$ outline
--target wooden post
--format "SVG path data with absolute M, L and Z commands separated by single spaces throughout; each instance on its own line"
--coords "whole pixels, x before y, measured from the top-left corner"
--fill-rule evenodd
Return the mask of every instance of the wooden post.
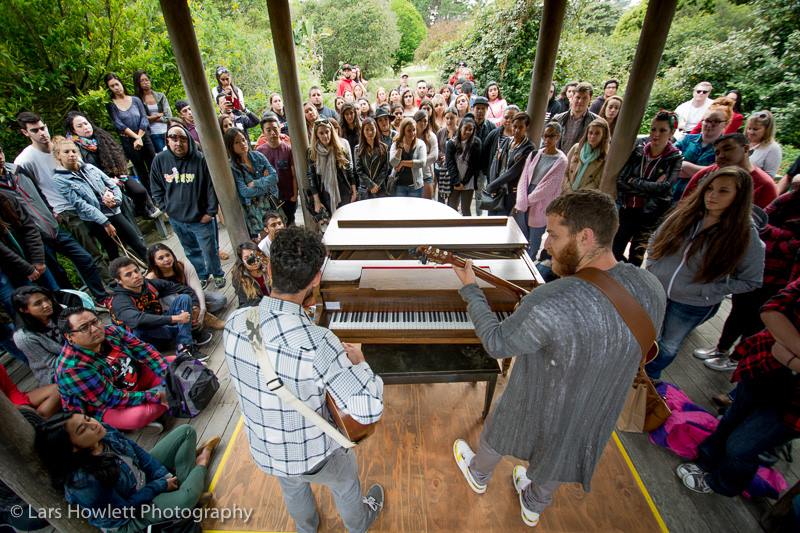
M 601 190 L 616 198 L 616 180 L 633 148 L 650 94 L 677 4 L 677 0 L 649 1 L 643 26 L 627 84 L 622 106 L 614 132 L 600 185 Z
M 212 98 L 211 92 L 204 70 L 187 0 L 160 0 L 161 7 L 167 27 L 170 40 L 196 124 L 210 172 L 215 191 L 225 216 L 225 223 L 233 249 L 240 243 L 250 240 L 241 204 L 232 174 Z
M 533 70 L 531 77 L 531 87 L 526 111 L 531 119 L 528 131 L 529 137 L 534 147 L 538 149 L 543 130 L 548 101 L 549 90 L 551 85 L 561 32 L 567 4 L 567 0 L 545 0 L 542 14 Z
M 0 439 L 0 477 L 13 491 L 34 508 L 41 509 L 44 514 L 40 515 L 59 531 L 69 533 L 89 533 L 97 530 L 83 520 L 69 514 L 63 491 L 59 492 L 52 487 L 48 473 L 34 450 L 34 429 L 5 395 L 0 393 L 0 425 L 3 429 Z M 27 506 L 20 508 L 12 507 L 9 511 L 17 517 L 19 512 L 27 512 Z M 73 511 L 78 509 L 72 506 Z
M 312 229 L 318 229 L 318 225 L 309 212 L 305 194 L 308 187 L 306 174 L 308 142 L 303 106 L 303 99 L 300 89 L 296 61 L 289 0 L 267 0 L 268 15 L 278 70 L 278 73 L 291 140 L 294 167 L 298 188 L 298 202 L 302 209 L 304 225 Z

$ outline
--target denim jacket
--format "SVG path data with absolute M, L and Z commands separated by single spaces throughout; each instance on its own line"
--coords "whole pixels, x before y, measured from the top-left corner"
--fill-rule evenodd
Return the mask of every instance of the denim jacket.
M 170 473 L 164 466 L 134 442 L 110 426 L 104 425 L 108 433 L 101 441 L 106 447 L 105 453 L 116 454 L 119 467 L 119 475 L 113 487 L 105 487 L 93 476 L 82 470 L 75 471 L 65 485 L 65 497 L 68 502 L 89 509 L 105 510 L 109 508 L 136 507 L 149 503 L 158 495 L 167 490 L 167 477 Z M 118 528 L 126 524 L 128 520 L 124 518 L 115 518 L 98 514 L 89 519 L 89 523 L 97 528 L 111 529 Z M 137 467 L 143 471 L 146 477 L 146 485 L 137 492 L 135 475 L 127 464 L 118 456 L 123 455 L 129 457 Z
M 231 163 L 232 172 L 241 203 L 246 206 L 251 204 L 253 197 L 260 197 L 269 194 L 277 198 L 278 196 L 278 178 L 275 170 L 264 155 L 256 151 L 252 150 L 247 153 L 254 172 L 250 172 L 248 168 L 238 163 Z M 250 182 L 254 183 L 252 189 L 246 185 Z
M 107 216 L 119 214 L 121 211 L 122 195 L 121 191 L 114 181 L 94 165 L 82 163 L 79 170 L 75 172 L 63 169 L 56 169 L 54 176 L 54 181 L 58 190 L 77 212 L 81 220 L 104 225 L 108 223 Z M 116 201 L 116 205 L 113 209 L 107 207 L 99 201 L 106 189 L 111 190 Z

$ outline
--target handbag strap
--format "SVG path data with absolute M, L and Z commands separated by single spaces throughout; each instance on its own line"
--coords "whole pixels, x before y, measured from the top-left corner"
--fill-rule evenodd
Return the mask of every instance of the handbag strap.
M 263 347 L 259 324 L 258 307 L 251 307 L 248 312 L 246 325 L 253 349 L 261 371 L 265 375 L 267 389 L 300 414 L 308 421 L 326 434 L 344 448 L 353 448 L 355 444 L 344 436 L 338 429 L 291 393 L 284 385 L 282 381 L 277 375 L 270 359 Z
M 656 331 L 648 313 L 627 289 L 606 272 L 595 268 L 585 268 L 573 274 L 577 277 L 594 285 L 610 300 L 640 345 L 642 356 L 642 365 L 645 361 L 656 339 Z

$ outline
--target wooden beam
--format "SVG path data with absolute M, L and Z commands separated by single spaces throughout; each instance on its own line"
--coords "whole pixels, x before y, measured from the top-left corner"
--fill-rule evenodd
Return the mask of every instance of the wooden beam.
M 643 117 L 676 8 L 677 0 L 649 1 L 623 100 L 623 104 L 616 125 L 600 185 L 601 190 L 616 198 L 616 179 L 632 151 Z
M 538 148 L 543 130 L 548 101 L 548 96 L 553 74 L 567 2 L 566 0 L 545 0 L 542 14 L 533 70 L 531 77 L 531 87 L 526 111 L 531 119 L 528 131 L 529 137 L 534 146 Z
M 161 6 L 173 51 L 196 123 L 216 194 L 225 216 L 225 221 L 231 243 L 235 251 L 237 244 L 250 240 L 241 204 L 232 174 L 212 98 L 212 94 L 204 70 L 187 0 L 160 0 Z
M 296 61 L 289 0 L 267 0 L 268 13 L 279 78 L 292 146 L 293 161 L 298 187 L 298 200 L 303 212 L 304 226 L 318 230 L 318 225 L 309 212 L 305 194 L 308 187 L 306 174 L 308 142 L 303 106 L 303 97 L 300 90 Z
M 5 395 L 0 393 L 0 425 L 3 429 L 0 435 L 0 477 L 13 491 L 34 508 L 43 510 L 49 523 L 62 533 L 89 533 L 97 530 L 83 520 L 69 514 L 63 491 L 56 491 L 51 484 L 49 475 L 34 449 L 34 429 Z

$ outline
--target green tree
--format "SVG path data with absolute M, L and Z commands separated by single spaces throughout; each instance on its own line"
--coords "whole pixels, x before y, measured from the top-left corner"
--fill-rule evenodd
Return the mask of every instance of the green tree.
M 389 9 L 385 0 L 324 0 L 320 2 L 307 2 L 301 17 L 308 18 L 314 29 L 321 35 L 318 42 L 322 57 L 322 71 L 325 78 L 329 80 L 334 78 L 340 66 L 345 62 L 358 64 L 368 78 L 379 75 L 391 64 L 393 55 L 400 42 L 400 38 L 394 13 Z
M 409 0 L 391 0 L 390 5 L 391 11 L 395 14 L 397 22 L 397 28 L 400 34 L 400 41 L 398 47 L 393 55 L 392 67 L 396 73 L 405 65 L 413 61 L 415 52 L 418 47 L 426 35 L 427 30 L 422 17 Z

